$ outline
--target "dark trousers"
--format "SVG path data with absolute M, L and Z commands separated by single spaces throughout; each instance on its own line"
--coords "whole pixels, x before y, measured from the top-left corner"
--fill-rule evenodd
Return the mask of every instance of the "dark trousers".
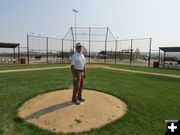
M 75 75 L 77 79 L 78 80 L 74 80 L 73 78 L 73 93 L 72 100 L 74 101 L 78 99 L 82 98 L 83 83 L 84 72 L 83 71 L 79 71 L 75 70 Z

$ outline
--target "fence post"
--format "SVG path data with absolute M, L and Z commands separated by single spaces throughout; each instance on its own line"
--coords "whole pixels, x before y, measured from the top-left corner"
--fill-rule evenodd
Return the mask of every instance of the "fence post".
M 27 35 L 27 59 L 29 65 L 29 35 Z
M 165 69 L 165 62 L 166 56 L 166 52 L 164 50 L 164 57 L 163 66 Z
M 151 57 L 151 46 L 152 38 L 150 38 L 149 51 L 149 56 L 148 63 L 148 67 L 150 67 Z
M 63 57 L 64 54 L 63 53 L 63 38 L 62 41 L 62 64 L 63 62 L 64 55 Z
M 20 47 L 18 45 L 18 64 L 20 64 Z
M 13 49 L 13 59 L 17 58 L 15 56 L 15 46 Z M 15 64 L 15 62 L 17 61 L 13 60 L 14 64 Z
M 159 52 L 158 61 L 160 65 L 160 47 L 159 49 Z
M 132 63 L 132 49 L 133 43 L 133 39 L 131 39 L 131 46 L 130 59 L 130 67 Z
M 71 30 L 73 41 L 73 53 L 75 52 L 74 48 L 75 49 L 74 45 L 75 46 L 74 36 L 73 32 L 73 28 L 71 26 Z
M 90 40 L 91 28 L 89 26 L 89 64 L 90 62 L 90 56 L 91 58 L 90 53 L 90 47 L 91 43 L 90 45 Z
M 48 37 L 46 37 L 46 61 L 48 65 Z
M 107 39 L 109 28 L 107 28 L 106 36 L 105 41 L 105 52 L 104 63 L 106 63 L 106 59 L 107 53 L 106 54 L 107 46 Z
M 117 55 L 117 40 L 115 40 L 115 63 L 116 65 Z

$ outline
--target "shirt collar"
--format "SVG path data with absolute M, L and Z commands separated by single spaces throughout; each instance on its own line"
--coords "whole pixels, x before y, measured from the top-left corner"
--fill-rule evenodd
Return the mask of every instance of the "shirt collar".
M 81 55 L 81 53 L 79 53 L 76 51 L 75 50 L 75 54 Z

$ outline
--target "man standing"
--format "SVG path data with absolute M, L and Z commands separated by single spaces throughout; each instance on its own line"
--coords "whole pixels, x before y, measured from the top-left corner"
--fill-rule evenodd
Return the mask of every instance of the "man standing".
M 85 65 L 86 63 L 84 55 L 82 53 L 82 48 L 83 46 L 79 43 L 77 43 L 76 46 L 76 52 L 72 55 L 71 64 L 71 69 L 73 77 L 73 91 L 72 102 L 77 105 L 80 105 L 80 102 L 82 102 L 86 100 L 82 98 L 83 82 L 83 78 L 86 78 L 86 70 Z

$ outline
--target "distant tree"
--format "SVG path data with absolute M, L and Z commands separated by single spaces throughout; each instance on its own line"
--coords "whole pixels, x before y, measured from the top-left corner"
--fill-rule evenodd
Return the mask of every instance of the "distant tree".
M 136 48 L 135 53 L 136 58 L 140 58 L 140 52 L 139 48 Z
M 100 51 L 98 54 L 104 55 L 108 54 L 104 51 Z

